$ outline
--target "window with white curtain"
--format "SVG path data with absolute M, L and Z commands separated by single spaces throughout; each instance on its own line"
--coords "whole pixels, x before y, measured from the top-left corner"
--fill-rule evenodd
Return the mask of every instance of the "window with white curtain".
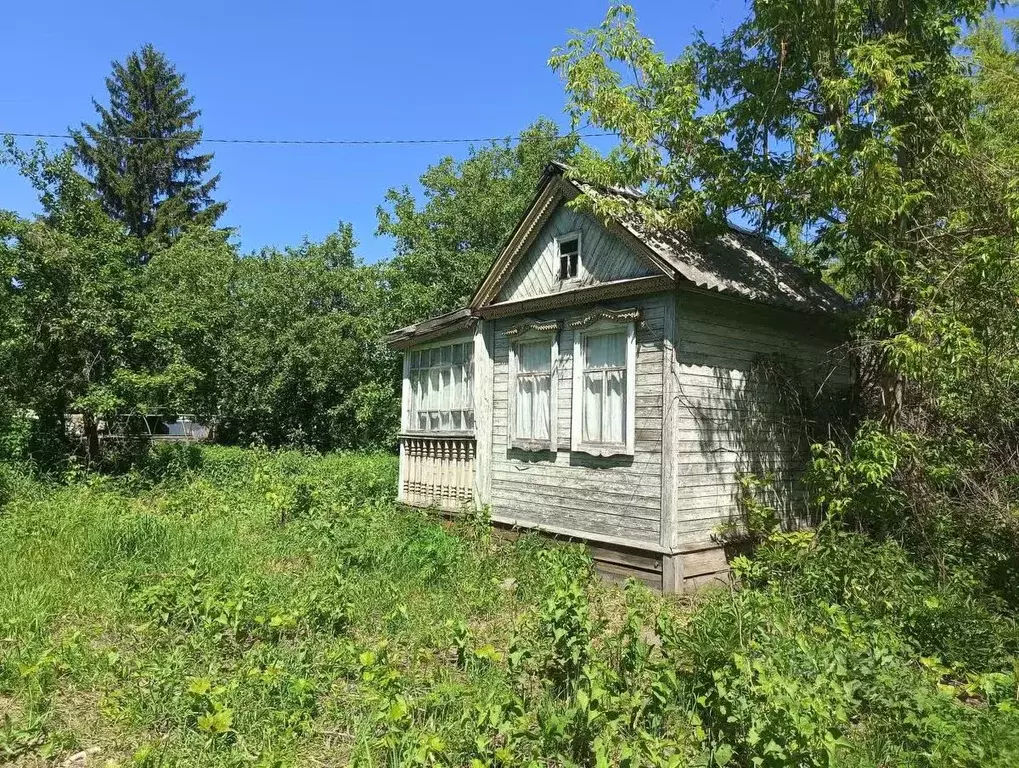
M 561 322 L 557 320 L 526 318 L 504 332 L 509 341 L 508 360 L 508 401 L 507 417 L 509 444 L 514 449 L 536 451 L 555 451 L 557 443 L 557 428 L 558 359 L 559 355 L 558 334 Z
M 620 444 L 625 442 L 627 372 L 626 359 L 626 331 L 586 336 L 583 348 L 583 387 L 582 442 Z
M 550 442 L 551 436 L 552 351 L 550 340 L 519 342 L 514 345 L 515 367 L 514 385 L 515 403 L 515 425 L 513 436 L 515 440 L 528 442 L 537 441 Z
M 410 398 L 408 424 L 410 430 L 427 432 L 472 431 L 474 426 L 473 359 L 473 340 L 410 351 L 406 353 L 409 357 L 408 372 L 410 387 Z
M 610 316 L 609 320 L 575 330 L 572 449 L 599 455 L 633 454 L 635 438 L 635 400 L 634 383 L 636 355 L 635 328 L 633 323 L 619 322 Z

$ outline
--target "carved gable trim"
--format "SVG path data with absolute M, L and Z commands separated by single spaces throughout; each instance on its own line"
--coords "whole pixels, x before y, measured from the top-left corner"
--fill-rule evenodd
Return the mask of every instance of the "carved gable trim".
M 505 336 L 513 338 L 518 337 L 530 332 L 551 333 L 558 331 L 561 325 L 561 320 L 542 320 L 534 318 L 527 318 L 505 331 Z
M 635 308 L 616 310 L 603 307 L 594 307 L 569 323 L 571 329 L 582 329 L 602 321 L 623 324 L 640 322 L 642 313 L 640 309 Z

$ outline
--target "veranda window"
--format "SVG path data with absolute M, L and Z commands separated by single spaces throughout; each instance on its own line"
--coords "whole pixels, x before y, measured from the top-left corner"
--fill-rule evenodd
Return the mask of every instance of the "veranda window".
M 416 431 L 472 431 L 474 426 L 473 363 L 473 340 L 408 352 L 411 395 L 409 422 L 410 429 Z
M 514 345 L 515 363 L 515 424 L 514 439 L 521 441 L 542 441 L 547 443 L 551 436 L 551 415 L 552 361 L 551 342 L 545 341 L 519 343 Z

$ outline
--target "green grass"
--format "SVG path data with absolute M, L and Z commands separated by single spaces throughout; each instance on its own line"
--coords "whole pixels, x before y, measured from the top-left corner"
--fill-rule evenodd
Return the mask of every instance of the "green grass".
M 432 515 L 395 506 L 396 459 L 389 456 L 331 456 L 319 458 L 215 448 L 202 451 L 197 469 L 170 463 L 121 479 L 96 477 L 64 485 L 23 482 L 0 515 L 0 757 L 27 763 L 99 745 L 103 757 L 124 763 L 211 765 L 388 763 L 418 748 L 433 732 L 458 728 L 465 703 L 477 701 L 502 679 L 490 663 L 465 664 L 456 650 L 507 648 L 518 617 L 527 612 L 548 583 L 537 553 L 548 545 L 534 536 L 510 544 L 492 541 L 487 526 L 468 521 L 450 529 Z M 392 711 L 411 706 L 422 719 L 419 734 Z
M 746 588 L 678 602 L 633 585 L 624 591 L 594 581 L 586 554 L 529 535 L 510 543 L 493 539 L 483 518 L 446 525 L 434 516 L 394 505 L 396 459 L 373 455 L 309 456 L 212 448 L 166 451 L 127 476 L 77 478 L 60 484 L 12 477 L 10 499 L 0 511 L 0 762 L 43 766 L 90 747 L 101 748 L 89 765 L 542 765 L 719 766 L 1012 765 L 1019 754 L 1015 625 L 1001 609 L 981 603 L 961 587 L 930 582 L 893 544 L 876 545 L 860 537 L 795 537 L 766 544 L 756 562 L 740 564 Z

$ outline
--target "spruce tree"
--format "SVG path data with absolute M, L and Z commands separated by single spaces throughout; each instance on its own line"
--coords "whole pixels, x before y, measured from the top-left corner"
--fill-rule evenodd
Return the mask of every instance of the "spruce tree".
M 227 204 L 214 201 L 211 196 L 220 178 L 218 174 L 206 179 L 213 154 L 193 154 L 203 135 L 195 123 L 201 112 L 193 107 L 194 99 L 185 87 L 184 78 L 162 53 L 149 44 L 128 56 L 125 62 L 112 62 L 112 73 L 106 80 L 110 103 L 108 108 L 92 99 L 100 118 L 97 125 L 82 124 L 82 131 L 74 131 L 74 148 L 108 214 L 125 225 L 129 233 L 142 241 L 144 253 L 176 239 L 185 225 L 191 222 L 214 226 Z

